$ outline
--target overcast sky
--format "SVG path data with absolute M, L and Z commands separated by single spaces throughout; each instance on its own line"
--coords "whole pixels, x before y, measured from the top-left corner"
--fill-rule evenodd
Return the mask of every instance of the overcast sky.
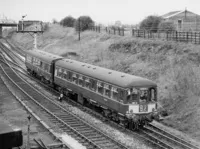
M 82 15 L 87 15 L 91 17 L 95 22 L 100 23 L 107 24 L 111 24 L 118 20 L 125 24 L 134 24 L 138 23 L 143 19 L 149 15 L 162 15 L 171 11 L 182 10 L 186 9 L 195 13 L 200 14 L 200 0 L 0 0 L 0 19 L 4 15 L 10 19 L 13 19 L 17 21 L 21 20 L 21 16 L 26 14 L 28 16 L 24 19 L 31 20 L 52 21 L 53 17 L 54 18 L 59 21 L 66 16 L 70 15 L 75 18 L 77 18 Z

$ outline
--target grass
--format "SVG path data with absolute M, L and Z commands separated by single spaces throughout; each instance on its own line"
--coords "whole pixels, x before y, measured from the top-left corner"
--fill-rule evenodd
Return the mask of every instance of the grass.
M 200 71 L 199 67 L 200 59 L 199 45 L 188 44 L 172 42 L 173 41 L 168 42 L 160 40 L 151 40 L 132 38 L 125 36 L 109 35 L 105 33 L 98 33 L 90 31 L 81 32 L 81 41 L 78 41 L 78 34 L 71 28 L 64 28 L 58 25 L 54 25 L 49 27 L 48 31 L 38 37 L 38 47 L 46 51 L 81 61 L 124 72 L 135 75 L 141 76 L 155 81 L 158 85 L 158 100 L 160 105 L 168 110 L 170 114 L 164 121 L 164 123 L 172 126 L 190 134 L 195 137 L 200 138 L 200 131 L 196 131 L 200 128 L 200 114 L 198 114 L 200 105 L 199 97 L 200 95 Z M 13 33 L 12 40 L 22 46 L 27 50 L 32 48 L 33 38 L 27 34 L 19 34 Z

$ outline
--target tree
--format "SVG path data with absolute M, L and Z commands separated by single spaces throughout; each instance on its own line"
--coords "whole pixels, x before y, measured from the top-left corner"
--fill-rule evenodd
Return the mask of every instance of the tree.
M 150 31 L 157 32 L 158 28 L 158 26 L 162 20 L 162 18 L 158 16 L 149 16 L 145 18 L 140 24 L 140 29 L 142 29 Z
M 160 22 L 158 29 L 159 27 L 159 31 L 162 31 L 167 32 L 168 31 L 172 31 L 176 30 L 176 28 L 174 22 L 170 21 L 164 21 Z
M 52 23 L 55 24 L 59 23 L 58 22 L 55 18 L 53 20 L 52 18 Z
M 60 21 L 60 24 L 63 26 L 70 27 L 74 27 L 74 23 L 76 20 L 76 19 L 70 16 L 68 16 L 64 18 Z
M 89 29 L 93 26 L 94 26 L 94 21 L 88 16 L 80 16 L 75 22 L 75 27 L 76 31 L 79 31 L 79 28 L 81 32 L 82 31 Z

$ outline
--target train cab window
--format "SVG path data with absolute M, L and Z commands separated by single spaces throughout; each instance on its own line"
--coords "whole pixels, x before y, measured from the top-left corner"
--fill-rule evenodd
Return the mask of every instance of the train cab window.
M 97 84 L 97 89 L 98 93 L 103 94 L 104 89 L 103 84 L 103 83 L 98 81 Z
M 112 96 L 111 95 L 111 85 L 105 84 L 104 85 L 104 95 L 108 97 Z
M 133 104 L 137 103 L 139 98 L 139 94 L 138 90 L 134 88 L 131 88 L 127 90 L 127 103 L 132 104 Z
M 90 88 L 91 82 L 90 84 L 90 79 L 89 78 L 85 78 L 85 86 L 86 88 Z
M 118 91 L 116 87 L 112 87 L 112 98 L 116 100 L 118 100 Z
M 151 88 L 150 91 L 150 98 L 151 96 L 150 100 L 155 102 L 156 100 L 156 90 L 153 88 Z
M 79 75 L 78 82 L 79 85 L 82 86 L 83 86 L 83 76 L 81 75 Z
M 73 73 L 72 78 L 72 82 L 76 84 L 78 83 L 78 79 L 77 74 Z
M 90 88 L 91 90 L 96 91 L 96 81 L 94 79 L 90 79 L 90 85 L 91 83 Z

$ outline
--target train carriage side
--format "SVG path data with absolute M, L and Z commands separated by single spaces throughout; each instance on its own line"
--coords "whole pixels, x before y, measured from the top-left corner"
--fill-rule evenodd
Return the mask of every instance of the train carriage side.
M 149 89 L 154 89 L 154 95 L 151 95 L 156 98 L 156 85 L 153 81 L 139 77 L 111 70 L 88 64 L 67 59 L 63 59 L 56 62 L 55 69 L 55 84 L 57 84 L 61 87 L 69 89 L 76 92 L 80 97 L 78 97 L 78 102 L 83 103 L 85 98 L 90 100 L 90 102 L 95 102 L 99 105 L 103 107 L 104 109 L 108 109 L 112 111 L 105 110 L 105 112 L 110 113 L 116 113 L 129 116 L 141 114 L 146 114 L 151 113 L 153 109 L 156 109 L 156 99 L 152 102 L 139 102 L 140 98 L 139 95 L 140 89 L 146 90 L 150 96 Z M 138 91 L 137 97 L 133 100 L 133 89 Z M 143 107 L 147 107 L 146 110 L 142 109 Z M 131 93 L 131 98 L 129 97 Z M 150 97 L 147 99 L 150 100 Z
M 54 68 L 54 64 L 56 60 L 61 59 L 62 59 L 62 57 L 51 54 L 40 50 L 28 50 L 30 51 L 26 51 L 26 55 L 25 64 L 27 68 L 27 71 L 33 75 L 38 77 L 43 80 L 48 82 L 49 83 L 53 83 L 53 72 L 52 74 Z

